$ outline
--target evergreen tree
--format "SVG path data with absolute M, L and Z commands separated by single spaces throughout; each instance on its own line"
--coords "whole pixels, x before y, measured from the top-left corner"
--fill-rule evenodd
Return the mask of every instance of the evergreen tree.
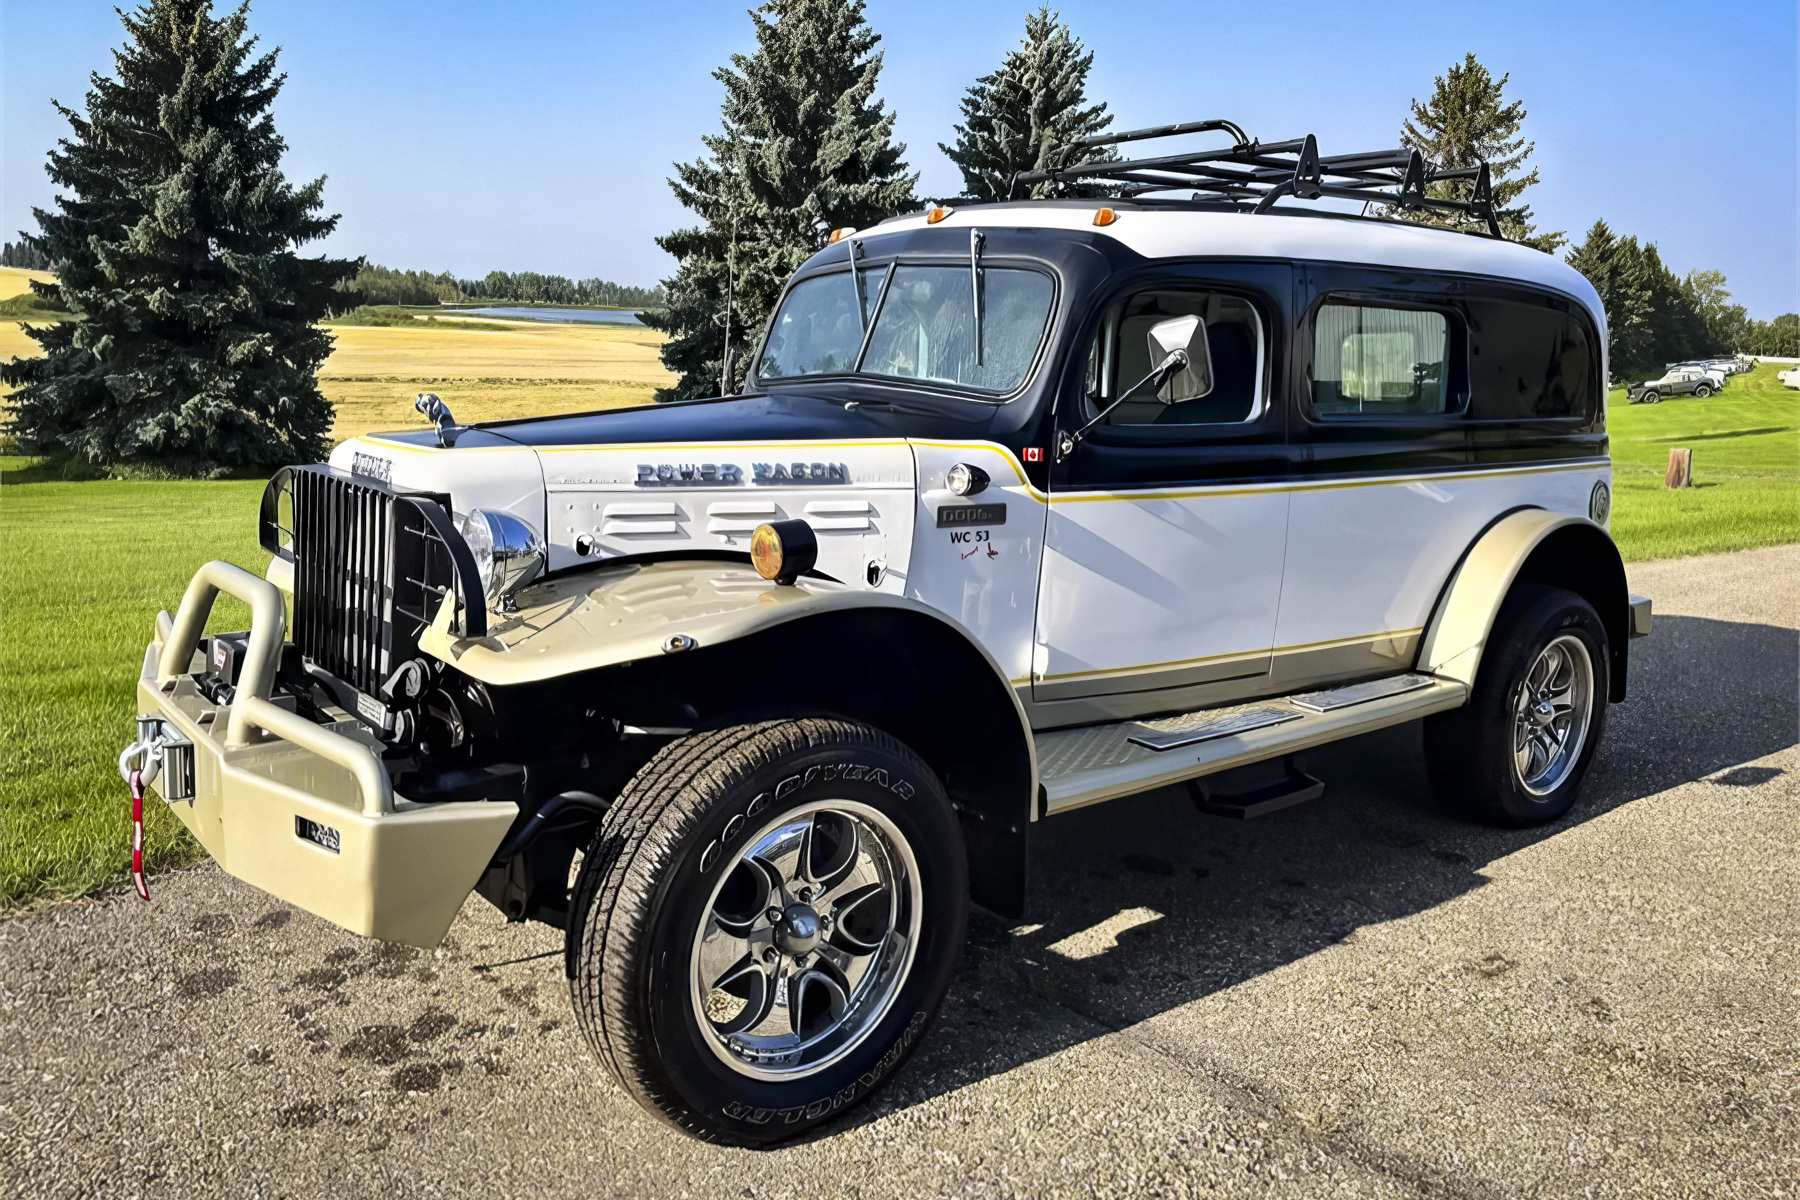
M 57 197 L 57 212 L 35 211 L 41 231 L 26 242 L 57 264 L 57 281 L 33 287 L 60 298 L 80 319 L 29 331 L 46 353 L 0 366 L 0 376 L 17 387 L 10 429 L 38 449 L 71 451 L 99 464 L 153 464 L 162 471 L 208 473 L 317 458 L 325 452 L 332 413 L 314 378 L 332 343 L 316 325 L 357 263 L 296 256 L 293 248 L 329 234 L 338 218 L 319 216 L 323 178 L 295 188 L 278 168 L 285 147 L 267 111 L 286 77 L 275 74 L 276 52 L 255 56 L 256 39 L 246 36 L 248 2 L 222 17 L 212 16 L 210 0 L 151 0 L 122 18 L 129 39 L 115 54 L 116 79 L 93 75 L 84 114 L 56 105 L 74 131 L 48 156 L 50 178 L 72 194 Z
M 1650 291 L 1638 256 L 1621 254 L 1621 242 L 1604 221 L 1597 221 L 1581 244 L 1567 256 L 1566 262 L 1584 275 L 1599 293 L 1608 322 L 1608 355 L 1612 376 L 1622 378 L 1651 359 Z
M 1567 262 L 1586 276 L 1600 295 L 1609 326 L 1609 363 L 1614 379 L 1629 380 L 1661 374 L 1666 364 L 1726 351 L 1731 346 L 1714 343 L 1697 290 L 1676 277 L 1663 262 L 1654 244 L 1640 244 L 1635 237 L 1618 238 L 1603 221 L 1597 222 L 1581 245 L 1568 255 Z M 1717 286 L 1722 290 L 1723 276 L 1717 273 L 1703 273 L 1717 276 Z
M 1432 97 L 1425 103 L 1411 102 L 1411 119 L 1404 121 L 1400 143 L 1446 169 L 1464 169 L 1485 161 L 1489 166 L 1493 197 L 1500 226 L 1507 237 L 1551 254 L 1567 240 L 1563 233 L 1536 233 L 1530 206 L 1515 203 L 1526 189 L 1540 181 L 1536 166 L 1521 174 L 1535 146 L 1519 135 L 1526 113 L 1521 102 L 1504 103 L 1502 94 L 1510 75 L 1495 80 L 1471 52 L 1461 64 L 1453 64 L 1445 74 L 1436 78 Z M 1439 197 L 1466 200 L 1473 191 L 1472 181 L 1454 180 L 1431 184 L 1430 193 Z M 1396 214 L 1423 223 L 1461 225 L 1456 215 L 1413 211 Z
M 894 117 L 873 97 L 883 57 L 873 51 L 880 39 L 864 22 L 864 0 L 773 0 L 750 14 L 758 49 L 714 73 L 726 90 L 722 132 L 703 138 L 708 155 L 675 167 L 674 194 L 704 222 L 656 239 L 679 263 L 675 276 L 665 282 L 666 309 L 642 315 L 647 324 L 668 334 L 661 360 L 681 377 L 674 386 L 657 391 L 659 401 L 718 395 L 728 320 L 734 389 L 739 384 L 786 277 L 822 245 L 823 230 L 847 226 L 861 228 L 914 206 L 914 182 L 892 137 Z
M 1069 147 L 1080 139 L 1103 132 L 1111 122 L 1104 103 L 1087 105 L 1085 87 L 1094 57 L 1055 14 L 1044 8 L 1027 16 L 1025 36 L 1019 48 L 1008 52 L 999 68 L 970 86 L 961 103 L 964 124 L 956 126 L 956 144 L 939 146 L 962 172 L 966 196 L 979 203 L 1008 199 L 1014 174 L 1072 162 Z M 1092 184 L 1038 184 L 1030 190 L 1033 197 L 1108 194 L 1108 187 Z M 1110 160 L 1117 155 L 1108 147 L 1081 153 L 1082 161 Z

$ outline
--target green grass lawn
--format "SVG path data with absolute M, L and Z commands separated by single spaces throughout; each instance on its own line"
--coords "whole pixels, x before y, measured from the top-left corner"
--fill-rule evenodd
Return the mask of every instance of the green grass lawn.
M 1609 395 L 1609 427 L 1615 475 L 1613 535 L 1627 561 L 1686 556 L 1800 541 L 1800 393 L 1778 383 L 1774 364 L 1760 364 L 1753 372 L 1731 378 L 1724 392 L 1700 401 L 1690 396 L 1667 399 L 1656 405 L 1628 405 L 1622 388 Z M 1664 485 L 1670 448 L 1692 449 L 1694 488 L 1670 492 Z
M 0 768 L 0 908 L 80 893 L 119 882 L 129 862 L 128 802 L 113 763 L 133 734 L 134 684 L 157 609 L 174 608 L 198 563 L 218 556 L 260 573 L 267 557 L 256 547 L 254 521 L 261 482 L 59 481 L 26 468 L 29 460 L 0 458 L 0 651 L 0 743 L 8 751 Z M 1610 415 L 1616 486 L 1614 534 L 1628 560 L 1687 555 L 1800 541 L 1800 394 L 1775 383 L 1775 368 L 1765 365 L 1708 400 L 1674 399 L 1655 406 L 1631 406 L 1613 392 Z M 201 852 L 160 803 L 147 809 L 149 861 L 154 868 L 190 861 Z M 1674 445 L 1693 449 L 1697 487 L 1676 494 L 1662 488 L 1669 448 Z M 215 612 L 215 628 L 244 628 L 249 614 L 237 601 L 223 596 Z
M 221 557 L 260 573 L 268 558 L 256 545 L 255 516 L 261 482 L 156 482 L 114 481 L 11 483 L 6 479 L 29 460 L 0 458 L 0 603 L 0 857 L 0 907 L 84 892 L 120 880 L 130 861 L 129 801 L 115 768 L 117 754 L 134 737 L 134 687 L 157 610 L 174 609 L 199 562 Z M 148 862 L 156 867 L 193 860 L 200 850 L 174 816 L 155 801 L 146 806 Z M 220 628 L 247 628 L 248 609 L 229 597 L 220 597 L 213 623 Z

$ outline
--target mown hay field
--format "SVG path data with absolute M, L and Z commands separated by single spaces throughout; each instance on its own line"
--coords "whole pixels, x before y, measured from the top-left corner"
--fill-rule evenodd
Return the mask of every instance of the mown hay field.
M 29 281 L 34 280 L 48 283 L 55 277 L 49 273 L 0 266 L 0 302 L 29 291 Z M 0 353 L 0 357 L 11 357 L 12 353 Z
M 506 330 L 452 328 L 452 321 L 441 321 L 433 328 L 334 326 L 335 349 L 321 371 L 320 385 L 338 412 L 331 436 L 335 442 L 375 430 L 421 427 L 425 423 L 411 406 L 417 392 L 434 392 L 446 401 L 461 421 L 482 421 L 616 407 L 649 402 L 655 388 L 673 382 L 658 356 L 663 336 L 644 327 L 509 322 Z

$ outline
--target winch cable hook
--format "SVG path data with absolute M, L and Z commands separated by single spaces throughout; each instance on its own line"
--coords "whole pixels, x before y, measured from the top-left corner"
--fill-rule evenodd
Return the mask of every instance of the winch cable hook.
M 143 863 L 144 837 L 143 803 L 146 785 L 155 779 L 161 768 L 161 740 L 153 737 L 147 740 L 135 741 L 121 753 L 118 764 L 120 773 L 128 787 L 131 799 L 131 815 L 133 826 L 131 870 L 135 892 L 145 903 L 150 900 Z

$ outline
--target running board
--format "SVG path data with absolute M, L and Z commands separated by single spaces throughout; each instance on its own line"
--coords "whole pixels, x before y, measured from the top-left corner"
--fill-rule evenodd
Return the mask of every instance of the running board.
M 1461 682 L 1420 674 L 1406 675 L 1163 718 L 1044 732 L 1034 736 L 1046 815 L 1180 782 L 1299 751 L 1461 706 L 1469 694 Z

